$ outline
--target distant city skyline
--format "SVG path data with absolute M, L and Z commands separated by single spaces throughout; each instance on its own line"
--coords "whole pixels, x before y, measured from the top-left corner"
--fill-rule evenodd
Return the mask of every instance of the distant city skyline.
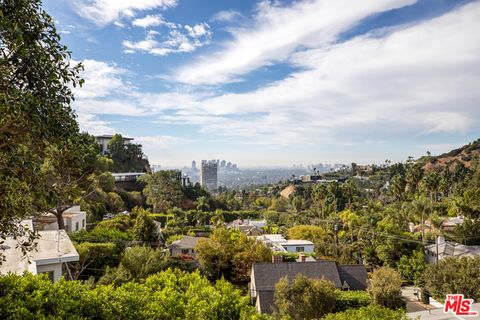
M 188 164 L 189 159 L 231 159 L 242 168 L 264 166 L 288 166 L 301 163 L 381 163 L 388 158 L 394 162 L 403 161 L 409 156 L 417 158 L 429 151 L 436 155 L 459 147 L 480 137 L 480 54 L 480 1 L 460 0 L 380 0 L 376 1 L 332 0 L 266 1 L 254 0 L 230 1 L 154 0 L 145 1 L 85 0 L 68 1 L 44 0 L 44 6 L 54 19 L 64 44 L 72 51 L 73 62 L 83 62 L 85 86 L 75 89 L 76 99 L 73 103 L 81 129 L 95 135 L 120 133 L 142 144 L 150 162 L 167 167 L 180 167 Z

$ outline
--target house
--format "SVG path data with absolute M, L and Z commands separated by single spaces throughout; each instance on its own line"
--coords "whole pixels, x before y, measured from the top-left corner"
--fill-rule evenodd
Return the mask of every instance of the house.
M 262 242 L 273 251 L 280 252 L 298 253 L 302 252 L 307 253 L 314 253 L 314 246 L 313 242 L 306 240 L 297 239 L 287 240 L 281 235 L 275 234 L 268 234 L 266 235 L 258 236 L 257 239 Z
M 254 263 L 251 272 L 251 281 L 249 285 L 249 290 L 252 302 L 255 306 L 258 312 L 270 314 L 274 311 L 274 296 L 275 286 L 281 278 L 287 276 L 289 280 L 293 280 L 297 274 L 301 274 L 311 278 L 319 279 L 323 278 L 332 282 L 336 288 L 346 290 L 366 290 L 367 286 L 367 271 L 363 265 L 337 265 L 334 261 L 292 262 L 277 262 L 278 257 L 271 263 Z
M 454 242 L 449 241 L 445 241 L 444 237 L 438 237 L 437 241 L 438 243 L 438 261 L 448 257 L 471 257 L 480 256 L 480 246 L 470 246 L 464 245 Z M 426 262 L 430 263 L 435 263 L 437 260 L 437 244 L 433 244 L 425 247 Z
M 456 217 L 450 217 L 445 219 L 442 223 L 442 228 L 444 231 L 448 231 L 450 232 L 455 230 L 455 229 L 458 225 L 462 225 L 464 221 L 464 217 L 462 216 L 458 216 Z
M 248 236 L 258 236 L 263 234 L 264 233 L 262 227 L 266 226 L 266 221 L 264 220 L 251 220 L 247 219 L 243 220 L 241 219 L 237 219 L 227 224 L 226 228 L 237 228 L 243 233 Z
M 113 137 L 113 135 L 103 135 L 99 136 L 95 136 L 95 138 L 99 146 L 100 151 L 102 155 L 104 155 L 108 154 L 108 145 L 110 141 Z M 132 138 L 124 137 L 123 137 L 122 136 L 124 144 L 128 144 L 135 139 Z
M 68 262 L 79 261 L 79 256 L 73 244 L 70 240 L 65 230 L 50 230 L 46 231 L 38 231 L 39 238 L 35 240 L 36 248 L 24 255 L 19 247 L 17 247 L 18 241 L 9 236 L 1 246 L 5 260 L 0 266 L 0 274 L 12 273 L 21 275 L 26 271 L 36 274 L 47 273 L 52 282 L 56 282 L 63 274 L 63 264 Z M 28 224 L 29 228 L 33 228 L 33 223 L 29 220 L 22 222 L 23 225 Z
M 80 206 L 76 205 L 63 212 L 62 214 L 65 226 L 65 230 L 68 232 L 76 232 L 82 230 L 86 230 L 86 211 L 81 211 Z M 33 225 L 35 230 L 43 231 L 52 230 L 58 230 L 58 226 L 57 217 L 51 213 L 47 213 L 33 218 Z
M 178 240 L 172 242 L 168 248 L 171 256 L 185 255 L 189 255 L 190 256 L 195 257 L 195 248 L 198 242 L 201 238 L 201 237 L 184 236 L 182 239 Z

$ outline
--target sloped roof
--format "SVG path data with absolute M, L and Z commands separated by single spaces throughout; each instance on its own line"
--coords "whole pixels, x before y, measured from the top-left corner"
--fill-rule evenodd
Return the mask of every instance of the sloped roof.
M 184 249 L 191 248 L 195 248 L 198 242 L 201 237 L 184 236 L 181 240 L 177 240 L 173 242 L 172 243 L 172 244 L 168 247 L 172 249 L 175 248 Z
M 338 265 L 337 267 L 340 278 L 342 282 L 342 286 L 346 281 L 351 291 L 352 290 L 366 290 L 367 286 L 367 281 L 368 275 L 366 270 L 363 265 Z
M 341 288 L 342 284 L 336 265 L 335 261 L 317 261 L 313 262 L 304 262 L 300 263 L 294 262 L 266 263 L 253 263 L 253 270 L 255 287 L 257 291 L 274 291 L 276 283 L 283 277 L 288 276 L 289 280 L 293 280 L 297 274 L 302 274 L 310 278 L 324 278 L 331 281 L 337 288 Z
M 274 291 L 259 291 L 256 300 L 257 298 L 257 304 L 259 305 L 260 309 L 260 313 L 265 314 L 269 314 L 273 313 L 274 305 Z
M 308 261 L 304 262 L 290 262 L 268 263 L 254 263 L 252 267 L 253 268 L 251 280 L 257 293 L 257 299 L 256 304 L 260 312 L 269 314 L 273 312 L 275 286 L 282 277 L 287 276 L 289 280 L 293 280 L 297 274 L 301 274 L 311 278 L 319 279 L 323 278 L 332 282 L 336 288 L 341 288 L 347 283 L 349 290 L 365 290 L 367 287 L 367 271 L 363 265 L 338 265 L 333 261 Z

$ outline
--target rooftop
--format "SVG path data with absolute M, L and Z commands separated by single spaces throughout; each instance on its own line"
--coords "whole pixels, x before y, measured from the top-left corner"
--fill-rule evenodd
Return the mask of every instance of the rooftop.
M 4 250 L 3 253 L 7 259 L 0 267 L 0 271 L 3 275 L 9 272 L 20 274 L 29 269 L 28 259 L 38 265 L 44 265 L 74 261 L 78 261 L 79 256 L 73 244 L 64 230 L 54 230 L 52 231 L 39 231 L 38 233 L 40 237 L 35 241 L 36 245 L 36 248 L 29 252 L 26 256 L 22 254 L 21 248 L 17 248 L 17 241 L 11 238 L 7 238 L 2 246 Z
M 313 242 L 306 240 L 287 240 L 280 243 L 283 246 L 288 246 L 292 245 L 296 246 L 301 245 L 313 245 Z
M 173 241 L 169 248 L 180 248 L 178 249 L 187 248 L 195 248 L 195 247 L 200 239 L 202 239 L 202 237 L 195 237 L 189 236 L 185 236 L 180 240 Z
M 95 136 L 95 138 L 100 139 L 112 139 L 113 137 L 113 135 L 98 135 L 100 136 Z M 124 141 L 125 140 L 135 140 L 132 138 L 126 137 L 122 137 Z

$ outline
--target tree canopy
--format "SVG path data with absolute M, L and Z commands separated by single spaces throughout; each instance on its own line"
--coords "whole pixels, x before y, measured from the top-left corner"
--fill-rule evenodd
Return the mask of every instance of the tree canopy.
M 72 88 L 83 83 L 79 76 L 82 65 L 72 65 L 69 51 L 61 43 L 52 18 L 42 9 L 40 0 L 25 0 L 17 1 L 5 0 L 0 2 L 0 163 L 0 234 L 19 234 L 22 230 L 17 227 L 18 220 L 36 212 L 49 208 L 51 204 L 43 201 L 44 186 L 39 170 L 45 158 L 49 146 L 67 141 L 69 137 L 78 135 L 78 126 L 70 104 L 73 98 Z

